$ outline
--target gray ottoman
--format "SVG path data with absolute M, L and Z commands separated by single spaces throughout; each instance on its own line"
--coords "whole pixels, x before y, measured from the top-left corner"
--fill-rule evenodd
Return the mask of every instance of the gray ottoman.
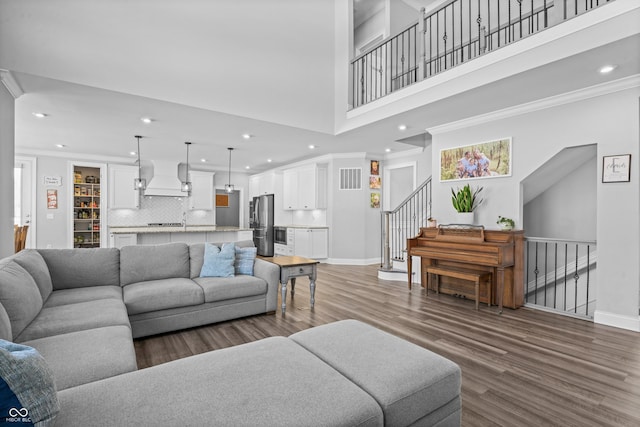
M 382 408 L 384 415 L 384 424 L 388 426 L 409 425 L 434 426 L 460 426 L 461 404 L 460 394 L 461 382 L 461 372 L 458 365 L 447 359 L 423 348 L 361 322 L 353 320 L 345 320 L 313 328 L 291 335 L 290 338 L 317 356 L 364 390 L 374 398 Z

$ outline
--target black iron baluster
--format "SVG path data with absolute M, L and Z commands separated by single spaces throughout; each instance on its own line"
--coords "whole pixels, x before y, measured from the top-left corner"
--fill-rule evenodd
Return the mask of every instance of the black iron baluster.
M 557 271 L 558 267 L 557 264 L 558 260 L 557 255 L 557 248 L 558 244 L 556 242 L 554 245 L 554 305 L 554 309 L 557 308 Z
M 567 294 L 567 286 L 568 266 L 568 244 L 565 244 L 565 254 L 564 261 L 565 259 L 564 265 L 565 263 L 564 276 L 564 305 L 563 310 L 566 311 L 567 307 L 566 308 Z
M 578 244 L 576 244 L 575 253 L 575 275 L 574 273 L 575 286 L 574 290 L 575 294 L 574 299 L 574 313 L 577 313 L 578 299 L 578 282 L 579 278 L 578 269 Z
M 587 270 L 586 275 L 587 273 L 586 284 L 586 296 L 585 311 L 585 315 L 589 317 L 589 311 L 588 307 L 589 303 L 589 298 L 590 276 L 590 267 L 591 269 L 590 260 L 590 247 L 588 244 L 586 249 L 587 253 Z
M 535 283 L 534 304 L 537 304 L 538 284 L 538 275 L 539 271 L 538 266 L 538 242 L 536 242 L 535 247 L 535 267 L 534 271 Z
M 544 273 L 544 306 L 547 307 L 547 276 L 548 268 L 547 270 L 548 262 L 548 244 L 549 243 L 545 242 L 545 252 Z

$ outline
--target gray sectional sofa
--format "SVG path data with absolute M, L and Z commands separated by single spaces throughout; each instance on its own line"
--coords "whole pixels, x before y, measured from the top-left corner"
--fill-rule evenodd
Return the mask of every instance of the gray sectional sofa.
M 274 337 L 226 349 L 214 351 L 137 371 L 133 338 L 186 328 L 276 310 L 279 272 L 277 265 L 256 258 L 253 276 L 217 277 L 198 277 L 204 258 L 204 244 L 175 244 L 125 247 L 119 249 L 56 249 L 26 250 L 0 261 L 0 339 L 36 348 L 52 371 L 60 407 L 54 423 L 61 426 L 128 425 L 299 425 L 365 425 L 460 425 L 460 368 L 449 360 L 360 322 L 342 321 L 299 332 L 289 337 Z M 253 242 L 238 242 L 237 246 L 250 246 Z

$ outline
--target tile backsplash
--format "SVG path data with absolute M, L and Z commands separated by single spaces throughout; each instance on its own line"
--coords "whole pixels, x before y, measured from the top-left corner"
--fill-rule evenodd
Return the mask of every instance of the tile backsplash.
M 108 215 L 108 226 L 136 226 L 145 225 L 149 223 L 182 223 L 183 212 L 186 212 L 187 224 L 194 225 L 211 225 L 215 224 L 215 215 L 214 211 L 208 211 L 200 210 L 192 211 L 188 209 L 188 199 L 177 197 L 142 197 L 140 203 L 140 209 L 110 209 Z

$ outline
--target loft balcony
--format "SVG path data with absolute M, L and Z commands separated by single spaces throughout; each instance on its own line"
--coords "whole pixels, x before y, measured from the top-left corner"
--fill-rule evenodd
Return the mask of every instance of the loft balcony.
M 589 12 L 615 0 L 453 0 L 442 3 L 427 12 L 424 8 L 420 11 L 418 20 L 400 32 L 375 44 L 351 61 L 349 75 L 350 81 L 349 106 L 354 110 L 440 74 L 480 57 Z

